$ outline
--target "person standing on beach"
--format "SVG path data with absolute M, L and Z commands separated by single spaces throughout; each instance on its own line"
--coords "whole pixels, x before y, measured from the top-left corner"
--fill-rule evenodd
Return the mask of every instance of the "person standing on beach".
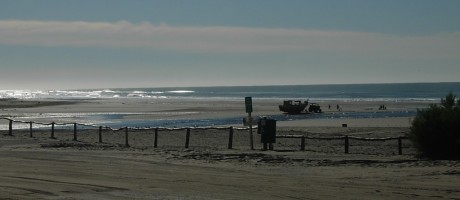
M 337 109 L 338 111 L 342 111 L 342 109 L 337 103 Z

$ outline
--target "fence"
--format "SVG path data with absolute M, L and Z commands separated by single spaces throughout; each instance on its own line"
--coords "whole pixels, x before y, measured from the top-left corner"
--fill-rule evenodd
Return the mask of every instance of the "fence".
M 350 139 L 358 140 L 363 141 L 380 141 L 397 140 L 398 142 L 398 154 L 402 156 L 402 139 L 409 139 L 406 137 L 401 136 L 397 137 L 377 138 L 367 138 L 351 136 L 347 136 L 327 137 L 312 137 L 301 135 L 278 135 L 275 137 L 280 138 L 287 138 L 300 139 L 301 141 L 300 150 L 304 152 L 306 144 L 306 139 L 315 140 L 344 140 L 344 150 L 345 154 L 349 154 Z
M 92 128 L 98 130 L 98 142 L 103 144 L 103 139 L 102 134 L 103 130 L 120 131 L 124 131 L 124 142 L 126 147 L 129 147 L 129 130 L 152 130 L 154 133 L 153 147 L 157 149 L 159 140 L 158 137 L 159 131 L 186 131 L 184 148 L 189 148 L 190 144 L 190 135 L 191 130 L 228 130 L 228 140 L 227 149 L 233 149 L 233 138 L 234 130 L 249 130 L 249 128 L 223 127 L 193 127 L 171 128 L 158 127 L 152 128 L 148 127 L 144 128 L 132 127 L 124 127 L 116 129 L 106 126 L 99 126 L 77 123 L 57 123 L 53 122 L 49 123 L 45 123 L 29 121 L 24 121 L 14 120 L 10 118 L 0 118 L 1 119 L 9 121 L 8 135 L 13 135 L 13 122 L 18 123 L 24 123 L 29 124 L 29 137 L 33 137 L 33 124 L 36 124 L 46 126 L 51 126 L 50 138 L 55 139 L 55 126 L 73 126 L 73 141 L 78 141 L 78 137 L 77 126 L 83 126 Z M 302 135 L 276 135 L 276 138 L 295 139 L 300 139 L 300 151 L 305 151 L 306 144 L 306 140 L 344 140 L 344 153 L 347 154 L 349 153 L 350 140 L 371 141 L 379 141 L 398 140 L 398 154 L 402 156 L 402 140 L 409 138 L 403 136 L 382 138 L 367 138 L 351 136 L 320 137 L 313 137 Z M 251 148 L 254 144 L 250 144 Z

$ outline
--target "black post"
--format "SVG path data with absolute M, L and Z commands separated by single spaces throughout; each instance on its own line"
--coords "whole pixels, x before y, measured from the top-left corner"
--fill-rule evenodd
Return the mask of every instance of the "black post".
M 345 154 L 348 154 L 349 152 L 349 140 L 348 136 L 345 136 Z
M 234 132 L 233 127 L 230 127 L 229 134 L 228 149 L 232 149 L 233 137 L 233 130 Z
M 51 130 L 51 137 L 49 138 L 55 139 L 54 132 L 55 126 L 55 122 L 52 122 L 51 125 L 52 125 Z
M 125 146 L 128 147 L 129 147 L 128 138 L 129 140 L 128 135 L 128 127 L 125 127 Z
M 157 148 L 158 142 L 158 128 L 156 128 L 154 134 L 154 148 Z
M 102 143 L 102 126 L 99 126 L 99 143 Z
M 33 129 L 32 131 L 33 122 L 29 122 L 30 128 L 29 127 L 30 132 L 30 136 L 32 139 L 33 135 Z
M 12 126 L 13 120 L 9 120 L 9 134 L 11 137 L 13 133 L 12 129 Z
M 190 134 L 190 128 L 187 128 L 186 139 L 185 148 L 189 148 L 189 144 Z
M 248 113 L 249 125 L 249 131 L 250 135 L 249 133 L 250 139 L 250 146 L 251 150 L 254 150 L 254 143 L 253 134 L 252 119 L 251 112 Z
M 301 151 L 305 151 L 305 136 L 302 136 L 301 139 Z
M 398 137 L 398 154 L 401 155 L 402 155 L 402 138 L 400 137 Z
M 77 123 L 74 123 L 74 136 L 73 141 L 77 141 Z

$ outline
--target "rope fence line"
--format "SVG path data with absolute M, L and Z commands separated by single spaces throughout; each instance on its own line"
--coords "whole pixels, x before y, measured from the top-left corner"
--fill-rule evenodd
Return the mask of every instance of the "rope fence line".
M 10 126 L 13 122 L 17 123 L 21 123 L 34 124 L 46 126 L 64 126 L 73 125 L 74 127 L 78 125 L 80 126 L 84 126 L 93 128 L 98 129 L 96 128 L 101 128 L 106 130 L 117 131 L 122 131 L 126 129 L 127 128 L 130 130 L 156 130 L 154 129 L 161 130 L 173 131 L 182 130 L 192 129 L 195 130 L 212 130 L 210 129 L 218 130 L 222 130 L 229 129 L 229 127 L 183 127 L 177 128 L 155 127 L 128 127 L 114 128 L 107 126 L 103 126 L 91 125 L 79 123 L 57 123 L 53 122 L 49 123 L 36 122 L 32 121 L 25 121 L 15 120 L 8 118 L 0 118 L 0 119 L 9 120 L 10 124 Z M 235 128 L 233 129 L 240 130 L 248 130 L 248 128 Z
M 74 136 L 73 141 L 78 141 L 77 130 L 77 125 L 94 128 L 98 130 L 98 142 L 103 144 L 102 135 L 102 131 L 107 130 L 116 132 L 119 131 L 124 131 L 125 135 L 125 146 L 129 148 L 129 134 L 128 130 L 139 131 L 154 130 L 154 148 L 158 147 L 158 131 L 178 131 L 187 130 L 185 148 L 189 148 L 190 138 L 190 134 L 191 130 L 229 130 L 229 136 L 228 149 L 233 149 L 233 130 L 249 130 L 249 128 L 241 127 L 183 127 L 177 128 L 155 127 L 142 127 L 144 128 L 136 127 L 128 127 L 114 128 L 107 126 L 101 126 L 91 125 L 79 123 L 54 123 L 56 122 L 47 123 L 28 121 L 15 120 L 10 118 L 2 117 L 1 119 L 9 121 L 9 130 L 8 135 L 13 135 L 13 130 L 12 126 L 13 122 L 18 123 L 23 123 L 30 124 L 29 133 L 30 131 L 30 137 L 33 137 L 33 124 L 36 124 L 46 126 L 51 126 L 51 134 L 49 138 L 56 139 L 55 134 L 55 126 L 66 126 L 73 125 L 74 131 Z
M 158 148 L 158 131 L 186 131 L 185 148 L 189 148 L 190 142 L 190 134 L 191 130 L 229 130 L 228 149 L 233 149 L 233 134 L 234 130 L 249 130 L 249 128 L 243 127 L 183 127 L 177 128 L 155 127 L 128 127 L 114 128 L 107 126 L 101 126 L 78 123 L 57 123 L 53 122 L 49 123 L 15 120 L 10 118 L 2 117 L 0 120 L 9 120 L 9 130 L 8 135 L 13 135 L 12 122 L 29 124 L 30 137 L 33 137 L 33 124 L 36 124 L 46 126 L 51 126 L 51 134 L 50 138 L 56 139 L 54 135 L 55 130 L 55 126 L 66 126 L 73 125 L 74 133 L 73 141 L 78 141 L 77 126 L 81 126 L 90 127 L 98 130 L 98 142 L 103 144 L 102 135 L 102 130 L 108 130 L 116 132 L 119 131 L 124 131 L 125 135 L 125 146 L 129 148 L 129 130 L 138 131 L 154 130 L 154 148 Z M 398 154 L 402 156 L 402 139 L 409 139 L 406 136 L 379 138 L 368 138 L 352 136 L 315 137 L 300 135 L 276 135 L 276 138 L 295 139 L 301 139 L 300 150 L 305 152 L 306 139 L 313 140 L 344 140 L 344 145 L 345 153 L 348 154 L 350 145 L 349 140 L 370 141 L 379 141 L 398 140 Z
M 54 123 L 56 122 L 47 123 L 31 121 L 27 121 L 15 120 L 10 118 L 2 117 L 1 119 L 10 121 L 11 124 L 12 122 L 19 123 L 25 123 L 29 124 L 29 123 L 41 125 L 46 126 L 61 126 L 76 125 L 94 128 L 98 128 L 102 127 L 104 129 L 114 131 L 122 131 L 126 129 L 127 128 L 131 130 L 152 130 L 156 129 L 163 130 L 171 131 L 184 130 L 190 129 L 197 130 L 222 130 L 229 129 L 229 127 L 183 127 L 177 128 L 155 127 L 129 127 L 113 128 L 109 126 L 101 126 L 93 125 L 78 123 Z M 241 127 L 234 127 L 235 130 L 249 130 L 249 128 Z M 257 128 L 257 126 L 254 127 Z
M 313 137 L 301 135 L 277 135 L 276 138 L 286 138 L 301 139 L 301 149 L 299 150 L 305 150 L 305 141 L 306 139 L 315 140 L 344 140 L 344 149 L 346 154 L 350 153 L 349 152 L 349 148 L 350 144 L 349 141 L 350 139 L 362 141 L 382 141 L 397 140 L 398 142 L 398 154 L 402 156 L 402 140 L 404 139 L 408 139 L 408 137 L 404 136 L 395 137 L 377 138 L 367 138 L 352 136 L 345 136 L 325 137 Z

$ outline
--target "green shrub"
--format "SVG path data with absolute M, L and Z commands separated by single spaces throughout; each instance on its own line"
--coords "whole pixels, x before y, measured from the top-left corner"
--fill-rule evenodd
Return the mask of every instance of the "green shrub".
M 447 98 L 441 100 L 441 105 L 432 104 L 428 109 L 418 110 L 415 118 L 412 123 L 412 126 L 408 135 L 409 138 L 417 150 L 419 156 L 432 159 L 460 159 L 460 100 L 458 100 L 454 94 L 450 93 L 445 97 Z

